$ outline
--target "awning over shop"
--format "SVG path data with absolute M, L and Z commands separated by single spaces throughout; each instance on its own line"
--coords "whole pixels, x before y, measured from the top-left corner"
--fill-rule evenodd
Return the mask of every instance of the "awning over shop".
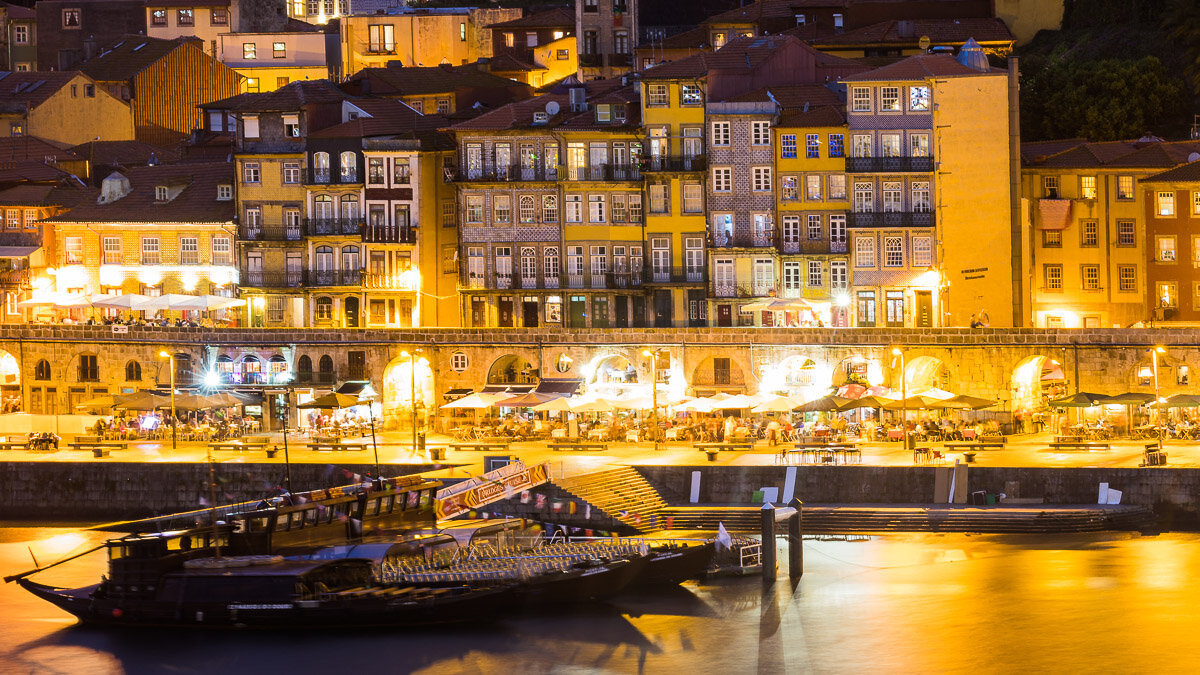
M 355 397 L 359 399 L 369 399 L 377 396 L 377 393 L 369 381 L 347 381 L 338 387 L 335 392 L 339 394 L 343 394 Z
M 540 394 L 555 394 L 565 396 L 569 396 L 574 395 L 583 383 L 583 379 L 565 378 L 544 378 L 539 383 L 534 391 Z
M 443 394 L 443 398 L 446 400 L 457 400 L 473 393 L 473 389 L 467 388 L 452 388 Z
M 1043 230 L 1063 230 L 1070 224 L 1072 201 L 1064 199 L 1039 199 L 1039 228 Z
M 0 246 L 0 258 L 22 258 L 27 257 L 38 251 L 42 247 L 36 246 Z
M 505 385 L 502 384 L 498 385 L 488 385 L 479 393 L 509 393 L 514 395 L 528 392 L 534 389 L 534 384 L 517 384 Z

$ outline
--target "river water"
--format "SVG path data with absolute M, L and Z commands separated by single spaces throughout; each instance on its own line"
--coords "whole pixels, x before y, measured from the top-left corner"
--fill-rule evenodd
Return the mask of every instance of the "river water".
M 0 585 L 0 673 L 107 673 L 234 674 L 379 672 L 384 673 L 734 673 L 1091 672 L 1196 672 L 1192 641 L 1200 632 L 1200 534 L 1104 534 L 1058 536 L 896 535 L 860 541 L 805 540 L 805 576 L 795 585 L 786 578 L 786 557 L 781 553 L 781 582 L 766 590 L 758 577 L 686 585 L 670 592 L 623 597 L 603 606 L 529 616 L 511 616 L 486 626 L 419 632 L 196 633 L 99 630 L 74 626 L 71 618 L 12 584 Z M 0 527 L 0 572 L 7 574 L 30 568 L 30 548 L 43 564 L 103 540 L 102 535 L 61 528 Z M 96 554 L 37 575 L 44 582 L 66 586 L 94 583 L 103 571 L 104 559 Z

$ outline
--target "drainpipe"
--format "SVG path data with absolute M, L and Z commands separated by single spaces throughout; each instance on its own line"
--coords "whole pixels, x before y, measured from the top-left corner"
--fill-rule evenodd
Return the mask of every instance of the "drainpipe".
M 1010 243 L 1013 274 L 1012 279 L 1012 293 L 1013 305 L 1012 326 L 1023 327 L 1026 315 L 1022 273 L 1022 251 L 1021 190 L 1019 90 L 1019 57 L 1008 55 L 1008 66 L 1009 159 L 1010 169 L 1009 183 L 1010 195 Z

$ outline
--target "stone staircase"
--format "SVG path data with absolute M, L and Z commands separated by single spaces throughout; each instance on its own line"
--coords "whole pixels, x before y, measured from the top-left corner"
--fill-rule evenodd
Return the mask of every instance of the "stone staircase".
M 1141 529 L 1150 525 L 1154 514 L 1146 507 L 1130 506 L 1107 507 L 1093 506 L 1059 506 L 1045 505 L 1012 507 L 994 506 L 990 507 L 899 505 L 846 506 L 840 505 L 805 505 L 803 524 L 806 534 L 914 532 L 1029 533 L 1059 533 Z M 715 530 L 721 522 L 729 532 L 760 532 L 761 509 L 754 506 L 702 506 L 666 507 L 658 513 L 663 527 L 681 530 Z
M 667 505 L 654 487 L 649 483 L 633 467 L 622 467 L 614 469 L 560 479 L 552 482 L 559 488 L 587 502 L 596 510 L 641 533 L 657 531 L 666 526 L 661 513 Z

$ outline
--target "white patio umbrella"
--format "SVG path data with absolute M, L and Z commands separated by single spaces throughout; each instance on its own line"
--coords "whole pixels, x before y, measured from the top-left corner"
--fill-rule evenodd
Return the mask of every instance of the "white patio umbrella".
M 788 299 L 780 298 L 767 298 L 761 300 L 755 301 L 742 306 L 742 311 L 787 311 L 812 310 L 812 304 L 803 299 L 799 298 L 792 298 Z
M 246 300 L 206 294 L 198 296 L 184 296 L 190 299 L 181 301 L 170 309 L 202 310 L 201 311 L 219 310 L 243 306 L 247 304 Z
M 50 295 L 18 302 L 16 306 L 22 309 L 41 307 L 74 308 L 81 307 L 87 307 L 91 304 L 82 296 L 57 293 Z
M 94 297 L 91 302 L 91 306 L 96 307 L 102 307 L 118 309 L 133 309 L 133 305 L 148 299 L 148 297 L 140 294 L 123 294 L 121 295 L 105 295 Z
M 536 411 L 561 412 L 567 412 L 572 410 L 571 404 L 569 399 L 565 397 L 558 397 L 532 407 L 531 410 Z
M 577 404 L 573 404 L 571 408 L 572 412 L 612 412 L 617 409 L 610 401 L 603 399 L 595 399 Z
M 190 301 L 194 300 L 197 296 L 178 294 L 165 294 L 158 296 L 150 297 L 141 302 L 135 303 L 130 309 L 142 311 L 179 310 L 192 309 L 186 305 Z
M 713 407 L 714 410 L 744 409 L 751 408 L 755 403 L 749 396 L 743 395 L 735 395 L 716 402 Z
M 707 413 L 712 412 L 714 403 L 710 400 L 706 398 L 696 398 L 676 406 L 676 410 L 688 412 L 700 412 Z
M 614 400 L 609 401 L 614 408 L 626 410 L 648 410 L 652 408 L 653 402 L 651 398 L 647 397 L 634 397 L 634 398 Z
M 507 393 L 475 393 L 440 406 L 444 409 L 482 409 L 490 407 L 497 401 L 512 397 L 512 395 Z
M 771 412 L 785 412 L 790 411 L 802 404 L 788 396 L 783 396 L 773 395 L 771 398 L 763 400 L 751 408 L 751 411 L 756 413 Z
M 944 400 L 954 398 L 956 395 L 951 392 L 938 388 L 934 387 L 916 393 L 915 395 Z

